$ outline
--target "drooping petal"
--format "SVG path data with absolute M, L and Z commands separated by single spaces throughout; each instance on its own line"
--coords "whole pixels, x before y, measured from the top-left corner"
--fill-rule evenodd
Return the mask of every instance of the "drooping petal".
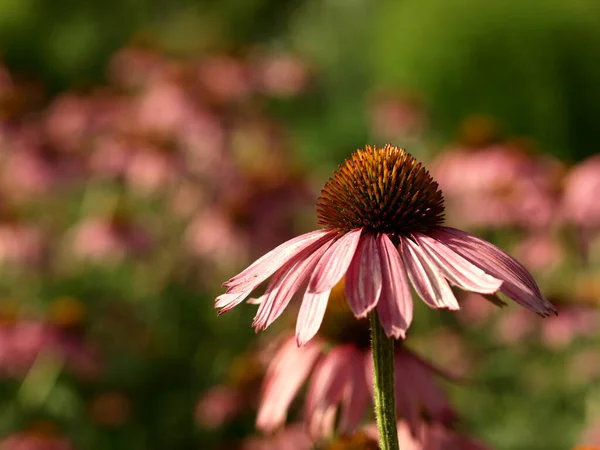
M 552 312 L 556 313 L 556 308 L 543 297 L 536 283 L 525 267 L 516 260 L 494 245 L 463 231 L 447 227 L 437 227 L 430 235 L 449 247 L 463 257 L 486 272 L 503 281 L 500 291 L 519 304 L 543 316 L 547 316 Z
M 403 260 L 412 284 L 418 294 L 427 304 L 433 308 L 447 308 L 453 310 L 459 309 L 458 303 L 450 287 L 433 262 L 429 260 L 428 256 L 418 245 L 408 238 L 402 237 L 400 246 Z
M 349 369 L 349 376 L 342 401 L 339 425 L 339 432 L 343 435 L 352 434 L 359 426 L 369 402 L 369 391 L 366 380 L 364 370 L 366 364 L 365 359 L 368 355 L 355 348 L 351 361 Z
M 395 382 L 398 414 L 406 418 L 411 428 L 415 429 L 423 413 L 432 420 L 448 425 L 456 418 L 457 414 L 451 406 L 447 397 L 434 378 L 439 372 L 430 369 L 430 365 L 422 363 L 421 359 L 407 349 L 403 347 L 396 350 L 394 363 L 396 375 Z
M 378 304 L 382 289 L 382 283 L 381 264 L 376 242 L 375 237 L 369 233 L 362 236 L 352 261 L 348 269 L 345 280 L 345 290 L 349 306 L 357 318 L 364 318 Z
M 272 361 L 267 371 L 262 389 L 256 423 L 257 428 L 265 432 L 270 432 L 284 424 L 290 404 L 313 367 L 320 354 L 321 345 L 315 341 L 305 347 L 299 348 L 295 344 L 294 339 L 290 338 L 283 345 Z
M 346 272 L 352 260 L 360 239 L 362 229 L 356 229 L 347 233 L 336 241 L 327 251 L 320 260 L 311 276 L 308 289 L 312 293 L 319 293 L 331 289 L 339 282 Z
M 486 294 L 490 294 L 498 291 L 502 284 L 502 281 L 488 274 L 458 254 L 449 247 L 438 241 L 423 234 L 417 233 L 413 235 L 419 245 L 429 256 L 436 264 L 438 268 L 448 280 L 457 286 L 465 290 Z
M 224 286 L 228 287 L 227 293 L 231 294 L 249 290 L 252 290 L 275 272 L 294 256 L 316 241 L 321 240 L 329 240 L 338 232 L 334 230 L 317 230 L 299 236 L 280 245 L 257 260 L 246 269 L 223 284 Z
M 313 243 L 293 257 L 277 272 L 269 284 L 265 293 L 266 297 L 260 306 L 253 321 L 253 325 L 257 331 L 261 329 L 265 329 L 283 313 L 293 296 L 308 277 L 321 257 L 330 245 L 332 241 L 331 239 L 324 242 L 320 240 Z
M 305 403 L 305 422 L 310 435 L 317 439 L 332 434 L 334 421 L 330 419 L 335 417 L 335 412 L 341 400 L 348 381 L 350 368 L 353 354 L 351 346 L 340 346 L 332 349 L 317 365 L 311 378 L 311 382 Z
M 382 274 L 382 288 L 381 297 L 377 305 L 379 319 L 388 337 L 393 337 L 397 339 L 405 337 L 406 331 L 410 325 L 413 315 L 413 309 L 412 296 L 410 290 L 409 282 L 398 251 L 386 234 L 381 234 L 377 239 L 378 248 L 381 260 Z
M 298 346 L 302 346 L 313 338 L 319 329 L 323 319 L 327 306 L 328 300 L 331 290 L 328 290 L 317 294 L 306 292 L 303 298 L 301 306 L 298 314 L 296 326 L 296 338 Z

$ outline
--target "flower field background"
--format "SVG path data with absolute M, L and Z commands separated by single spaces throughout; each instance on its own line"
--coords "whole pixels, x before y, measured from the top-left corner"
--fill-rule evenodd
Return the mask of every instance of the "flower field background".
M 315 204 L 320 188 L 336 165 L 366 143 L 403 146 L 428 167 L 446 197 L 446 224 L 467 230 L 498 245 L 525 264 L 560 315 L 543 318 L 512 304 L 500 309 L 477 294 L 459 294 L 460 312 L 436 311 L 418 303 L 405 346 L 453 376 L 439 381 L 456 413 L 451 427 L 497 450 L 561 450 L 600 443 L 600 136 L 600 4 L 592 0 L 386 1 L 191 1 L 56 2 L 0 0 L 0 450 L 282 449 L 310 448 L 301 428 L 302 402 L 293 402 L 286 429 L 265 437 L 254 429 L 261 383 L 270 360 L 294 326 L 292 311 L 263 333 L 255 334 L 250 324 L 258 306 L 246 303 L 218 318 L 213 300 L 224 291 L 221 284 L 258 257 L 289 238 L 316 228 Z M 322 448 L 356 448 L 332 438 Z

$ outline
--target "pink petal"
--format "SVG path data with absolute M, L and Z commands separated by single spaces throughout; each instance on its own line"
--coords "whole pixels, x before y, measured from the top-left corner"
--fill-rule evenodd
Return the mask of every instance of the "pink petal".
M 502 281 L 488 274 L 455 252 L 449 247 L 438 241 L 432 238 L 422 234 L 415 234 L 414 237 L 419 245 L 435 263 L 444 276 L 455 285 L 463 289 L 474 292 L 489 294 L 498 291 L 502 284 Z
M 261 295 L 263 296 L 256 297 L 252 297 L 248 299 L 246 303 L 255 305 L 259 305 L 265 300 L 266 296 L 267 295 Z
M 299 236 L 280 245 L 260 258 L 243 271 L 223 284 L 228 287 L 227 292 L 229 294 L 238 293 L 244 291 L 251 291 L 281 267 L 294 256 L 313 243 L 321 240 L 325 241 L 330 239 L 338 232 L 334 230 L 317 230 Z
M 547 316 L 551 312 L 556 312 L 556 308 L 544 298 L 533 278 L 525 268 L 516 260 L 492 244 L 463 231 L 447 227 L 438 227 L 431 235 L 435 238 L 478 267 L 495 277 L 504 281 L 500 291 L 521 305 L 543 316 Z
M 436 371 L 430 370 L 429 365 L 425 365 L 411 352 L 404 348 L 400 348 L 396 353 L 395 360 L 397 403 L 399 414 L 407 418 L 410 425 L 414 428 L 420 417 L 424 413 L 433 420 L 448 424 L 456 418 L 456 414 L 450 405 L 447 397 L 435 379 Z
M 382 290 L 381 297 L 378 303 L 377 308 L 379 319 L 388 337 L 393 337 L 397 339 L 405 337 L 405 333 L 410 325 L 413 315 L 413 304 L 408 279 L 399 254 L 397 250 L 387 235 L 382 234 L 377 238 L 377 242 L 381 259 L 382 275 Z
M 310 245 L 289 260 L 275 275 L 269 284 L 265 293 L 266 297 L 259 307 L 252 325 L 258 330 L 266 328 L 283 313 L 293 296 L 308 277 L 321 257 L 326 252 L 332 241 L 332 237 L 327 241 L 323 242 L 319 240 Z
M 239 304 L 249 295 L 251 291 L 242 292 L 233 294 L 223 294 L 216 298 L 215 308 L 222 308 L 218 313 L 219 315 L 224 313 L 228 311 Z
M 458 303 L 447 282 L 442 276 L 434 263 L 430 261 L 427 254 L 416 244 L 408 238 L 403 237 L 401 240 L 401 247 L 402 257 L 410 279 L 417 293 L 427 304 L 433 308 L 447 308 L 453 310 L 459 309 Z
M 268 368 L 263 384 L 256 424 L 257 428 L 265 432 L 269 432 L 284 424 L 290 404 L 304 381 L 307 377 L 320 354 L 321 345 L 316 342 L 301 348 L 297 347 L 294 341 L 291 337 L 283 345 Z
M 415 433 L 420 417 L 421 411 L 418 397 L 418 393 L 420 380 L 415 379 L 406 363 L 405 358 L 401 356 L 402 352 L 395 353 L 394 368 L 395 375 L 394 379 L 396 407 L 398 417 L 405 419 L 411 430 Z
M 367 354 L 355 349 L 350 365 L 348 382 L 345 389 L 341 409 L 339 425 L 339 432 L 343 435 L 348 435 L 354 433 L 360 424 L 369 401 L 369 391 L 364 373 L 365 361 L 365 357 L 369 357 L 368 352 Z
M 380 257 L 378 252 L 375 238 L 370 234 L 365 234 L 361 238 L 353 259 L 348 269 L 345 280 L 345 290 L 349 306 L 357 318 L 364 318 L 377 305 L 382 289 L 382 278 Z
M 320 438 L 331 434 L 333 425 L 331 418 L 335 418 L 335 411 L 342 398 L 349 376 L 349 369 L 351 365 L 353 353 L 351 346 L 334 347 L 316 367 L 312 377 L 305 404 L 305 421 L 310 435 L 315 438 Z
M 323 319 L 327 306 L 329 296 L 331 291 L 328 290 L 321 293 L 315 294 L 307 291 L 304 296 L 298 315 L 296 326 L 296 339 L 298 346 L 302 346 L 313 338 L 319 329 Z
M 346 272 L 351 262 L 359 242 L 362 231 L 362 229 L 357 229 L 347 233 L 336 241 L 327 251 L 323 256 L 317 265 L 311 277 L 308 290 L 312 293 L 318 293 L 330 290 L 339 282 Z

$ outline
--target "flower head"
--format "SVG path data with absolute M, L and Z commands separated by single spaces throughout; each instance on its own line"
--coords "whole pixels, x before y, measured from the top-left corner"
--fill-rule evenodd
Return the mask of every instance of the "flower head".
M 437 185 L 419 162 L 404 150 L 387 144 L 382 148 L 368 146 L 352 155 L 333 175 L 323 189 L 317 208 L 319 223 L 324 229 L 304 234 L 282 244 L 256 261 L 246 269 L 225 283 L 226 293 L 218 297 L 215 306 L 225 312 L 239 304 L 266 279 L 272 276 L 253 322 L 255 329 L 264 329 L 282 314 L 296 292 L 303 288 L 304 292 L 296 327 L 296 339 L 299 346 L 313 338 L 321 325 L 331 290 L 345 276 L 345 287 L 348 304 L 356 318 L 363 318 L 375 309 L 388 337 L 403 338 L 412 320 L 413 308 L 410 285 L 430 307 L 457 310 L 459 306 L 449 283 L 465 290 L 486 294 L 501 293 L 543 317 L 556 310 L 542 295 L 534 280 L 522 265 L 497 247 L 465 232 L 442 226 L 444 214 L 443 197 Z

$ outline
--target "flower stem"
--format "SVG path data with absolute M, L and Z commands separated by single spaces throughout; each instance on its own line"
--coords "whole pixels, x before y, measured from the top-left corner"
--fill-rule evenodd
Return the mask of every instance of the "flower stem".
M 371 330 L 373 363 L 374 371 L 374 387 L 375 411 L 379 435 L 379 443 L 381 450 L 399 450 L 399 445 L 397 433 L 395 402 L 394 375 L 394 341 L 386 336 L 385 332 L 379 321 L 376 311 L 369 313 Z

